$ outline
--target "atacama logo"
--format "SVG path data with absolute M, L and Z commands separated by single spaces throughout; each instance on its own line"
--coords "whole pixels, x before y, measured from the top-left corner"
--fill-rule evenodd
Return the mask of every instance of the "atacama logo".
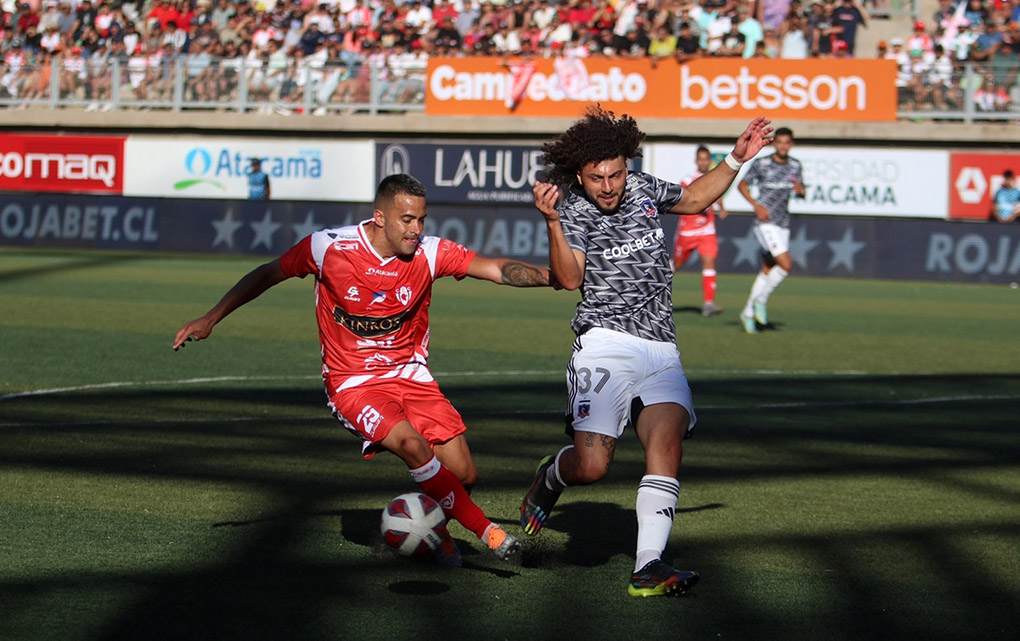
M 786 108 L 796 110 L 814 109 L 824 111 L 833 109 L 863 111 L 867 103 L 867 83 L 860 76 L 835 76 L 823 74 L 809 78 L 800 74 L 781 76 L 773 74 L 754 75 L 743 65 L 737 75 L 718 74 L 710 78 L 692 73 L 686 64 L 681 71 L 680 96 L 680 107 L 687 109 L 701 109 L 710 105 L 718 109 L 726 110 L 738 107 L 749 110 Z
M 86 154 L 28 153 L 9 152 L 0 155 L 0 177 L 17 178 L 22 176 L 27 179 L 36 178 L 46 179 L 52 176 L 61 180 L 98 180 L 108 187 L 113 187 L 116 174 L 116 158 L 111 155 L 102 154 L 90 155 Z
M 483 72 L 459 72 L 451 65 L 439 65 L 431 75 L 430 88 L 433 96 L 440 101 L 504 101 L 510 92 L 514 77 L 509 73 Z M 588 85 L 580 99 L 587 101 L 618 102 L 641 102 L 647 94 L 647 80 L 639 73 L 625 73 L 618 67 L 610 67 L 607 73 L 591 73 L 588 77 Z M 529 81 L 526 94 L 528 99 L 536 101 L 549 100 L 556 102 L 570 99 L 559 83 L 558 76 L 535 72 Z
M 235 178 L 247 176 L 251 157 L 237 149 L 222 148 L 212 151 L 199 146 L 190 150 L 184 157 L 184 168 L 192 177 L 176 181 L 173 186 L 173 190 L 184 190 L 199 184 L 207 184 L 224 191 L 228 190 L 226 185 L 218 180 L 222 177 Z M 262 171 L 276 179 L 318 179 L 322 178 L 323 162 L 321 149 L 312 147 L 298 149 L 289 155 L 271 156 L 260 156 Z
M 212 157 L 208 150 L 201 148 L 194 148 L 185 157 L 185 168 L 193 177 L 176 182 L 173 186 L 173 190 L 180 190 L 187 189 L 198 184 L 208 184 L 221 190 L 226 192 L 226 186 L 220 182 L 204 176 L 212 169 Z

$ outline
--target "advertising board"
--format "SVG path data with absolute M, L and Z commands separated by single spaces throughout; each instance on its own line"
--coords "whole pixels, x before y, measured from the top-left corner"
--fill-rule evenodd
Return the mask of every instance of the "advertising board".
M 370 202 L 375 194 L 374 143 L 370 141 L 327 141 L 311 139 L 239 138 L 188 136 L 131 136 L 125 146 L 125 162 L 124 195 L 143 197 L 245 199 L 248 193 L 247 175 L 252 157 L 261 159 L 261 170 L 269 176 L 272 199 L 293 200 Z

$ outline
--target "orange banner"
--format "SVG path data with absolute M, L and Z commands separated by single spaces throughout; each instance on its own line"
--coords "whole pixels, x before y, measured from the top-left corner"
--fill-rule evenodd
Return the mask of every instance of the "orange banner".
M 582 60 L 542 59 L 526 81 L 521 75 L 521 65 L 498 58 L 429 58 L 426 97 L 426 115 L 446 115 L 552 117 L 580 117 L 588 104 L 599 103 L 606 109 L 645 118 L 749 119 L 762 114 L 774 119 L 861 121 L 888 121 L 896 119 L 897 102 L 894 61 L 871 59 L 819 59 L 797 60 L 706 58 L 680 64 L 668 59 L 653 66 L 650 59 L 632 60 L 599 58 Z M 522 82 L 527 82 L 522 96 L 515 100 Z

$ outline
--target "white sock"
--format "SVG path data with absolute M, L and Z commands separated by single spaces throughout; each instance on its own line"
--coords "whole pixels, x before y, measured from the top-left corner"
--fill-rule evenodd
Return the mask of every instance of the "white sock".
M 667 544 L 679 495 L 679 480 L 670 477 L 654 475 L 644 475 L 637 491 L 636 509 L 638 526 L 635 573 L 648 563 L 660 558 Z
M 750 316 L 753 314 L 753 304 L 767 285 L 767 276 L 764 272 L 759 271 L 752 286 L 750 294 L 744 309 L 741 315 Z
M 553 465 L 546 469 L 545 481 L 546 487 L 551 490 L 558 493 L 563 491 L 567 486 L 559 472 L 559 466 L 562 455 L 569 449 L 573 449 L 573 445 L 563 447 L 556 456 Z
M 788 275 L 787 271 L 777 265 L 772 268 L 766 277 L 766 286 L 756 299 L 763 304 L 767 302 L 770 295 Z

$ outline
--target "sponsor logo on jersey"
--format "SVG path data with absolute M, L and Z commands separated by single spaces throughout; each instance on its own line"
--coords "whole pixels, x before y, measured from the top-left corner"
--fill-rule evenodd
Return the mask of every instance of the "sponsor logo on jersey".
M 632 239 L 621 245 L 616 245 L 610 248 L 603 250 L 602 255 L 607 260 L 624 257 L 645 249 L 660 245 L 665 233 L 660 228 L 649 232 L 637 238 Z
M 388 368 L 392 367 L 395 361 L 377 352 L 365 360 L 364 363 L 365 369 L 369 371 L 384 368 Z
M 357 349 L 393 349 L 393 338 L 387 338 L 382 340 L 366 339 L 358 339 L 356 342 Z
M 407 305 L 410 300 L 412 296 L 412 291 L 411 287 L 407 286 L 402 286 L 396 290 L 396 297 L 398 301 L 403 305 Z
M 365 274 L 371 276 L 381 276 L 394 277 L 398 276 L 398 271 L 388 271 L 374 267 L 371 267 L 366 270 Z
M 354 251 L 359 249 L 359 244 L 356 242 L 333 242 L 333 248 L 338 251 Z
M 384 317 L 361 316 L 350 314 L 338 306 L 335 306 L 333 312 L 335 322 L 358 336 L 365 338 L 371 338 L 383 336 L 394 333 L 400 329 L 407 314 L 406 310 L 392 316 Z
M 354 302 L 360 302 L 360 294 L 358 289 L 356 286 L 352 286 L 347 289 L 347 294 L 343 299 Z
M 383 292 L 373 292 L 372 296 L 372 300 L 370 305 L 383 302 L 386 298 L 386 292 L 382 291 Z
M 657 216 L 658 212 L 657 208 L 652 200 L 647 197 L 642 197 L 637 204 L 643 213 L 648 217 L 653 217 Z

